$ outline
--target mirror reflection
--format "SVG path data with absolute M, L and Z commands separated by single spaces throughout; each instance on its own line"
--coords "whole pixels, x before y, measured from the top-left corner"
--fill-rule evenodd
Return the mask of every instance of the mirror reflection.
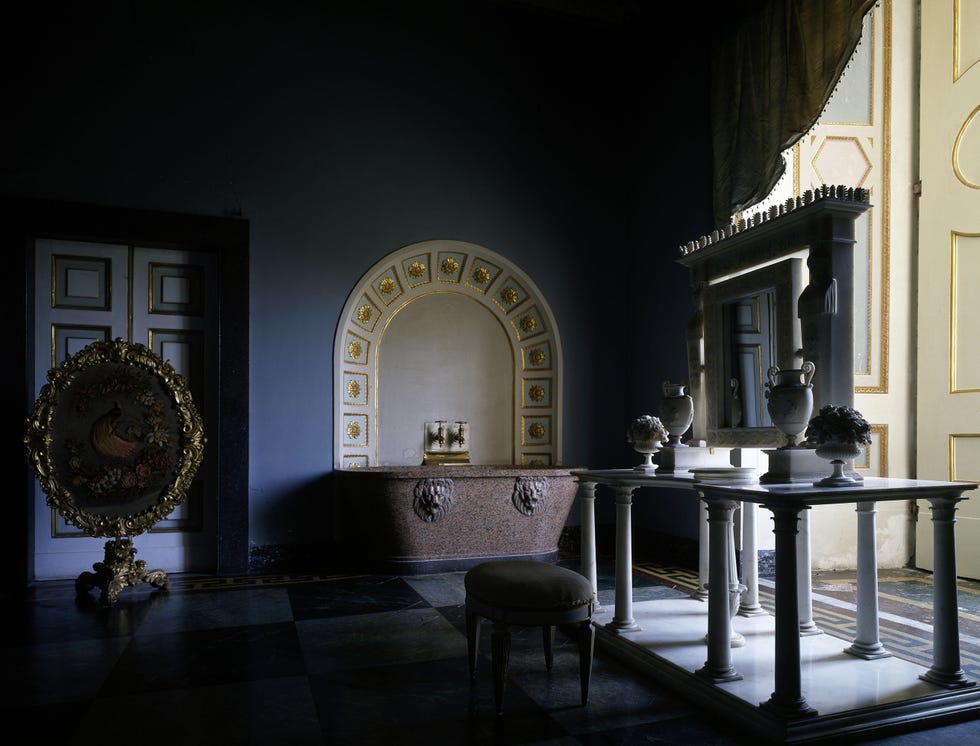
M 726 331 L 724 355 L 725 367 L 729 377 L 724 426 L 732 428 L 743 427 L 771 427 L 772 423 L 768 413 L 764 394 L 765 372 L 776 363 L 778 353 L 774 331 L 775 289 L 769 288 L 738 298 L 723 305 L 723 326 Z
M 768 369 L 773 366 L 796 367 L 802 346 L 796 303 L 803 286 L 804 266 L 802 257 L 797 255 L 721 278 L 707 285 L 703 293 L 705 354 L 704 382 L 707 434 L 709 442 L 719 446 L 764 448 L 781 446 L 786 440 L 774 426 L 768 414 L 764 386 Z

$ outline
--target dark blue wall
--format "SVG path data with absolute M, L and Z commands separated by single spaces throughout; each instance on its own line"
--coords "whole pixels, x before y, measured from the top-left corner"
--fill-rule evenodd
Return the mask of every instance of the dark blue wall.
M 411 242 L 442 238 L 479 243 L 510 258 L 534 279 L 556 316 L 565 352 L 565 463 L 598 467 L 628 466 L 637 460 L 625 442 L 625 427 L 635 415 L 659 411 L 661 381 L 686 379 L 684 327 L 691 306 L 687 271 L 675 262 L 679 245 L 711 228 L 707 52 L 702 38 L 665 23 L 654 9 L 620 23 L 573 16 L 508 2 L 362 2 L 344 3 L 166 3 L 71 4 L 55 13 L 29 8 L 7 26 L 19 43 L 6 49 L 5 76 L 11 76 L 0 170 L 0 193 L 211 215 L 241 215 L 250 223 L 250 542 L 256 546 L 316 542 L 324 528 L 307 519 L 320 496 L 312 489 L 332 467 L 332 346 L 337 320 L 348 293 L 363 273 L 384 255 Z M 674 9 L 696 24 L 695 10 Z

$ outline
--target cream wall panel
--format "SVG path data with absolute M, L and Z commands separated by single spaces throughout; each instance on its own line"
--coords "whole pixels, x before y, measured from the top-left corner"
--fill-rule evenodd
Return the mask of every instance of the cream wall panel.
M 950 434 L 951 479 L 955 481 L 965 481 L 980 482 L 980 433 L 973 433 L 969 434 Z
M 956 0 L 954 8 L 954 79 L 958 79 L 962 75 L 970 68 L 980 63 L 980 6 L 980 0 Z
M 973 441 L 966 436 L 977 432 L 980 421 L 980 395 L 975 368 L 980 367 L 980 346 L 970 339 L 976 327 L 976 241 L 980 233 L 980 190 L 967 175 L 974 172 L 963 166 L 964 153 L 976 152 L 974 142 L 980 99 L 980 67 L 977 63 L 977 0 L 934 0 L 922 4 L 920 155 L 922 191 L 919 206 L 918 339 L 916 443 L 918 477 L 975 481 L 978 475 L 969 466 L 967 454 L 973 454 Z M 962 500 L 957 509 L 956 570 L 961 576 L 980 579 L 980 499 Z M 916 566 L 932 570 L 932 529 L 927 502 L 919 501 Z
M 951 239 L 951 319 L 950 347 L 951 371 L 950 392 L 980 391 L 980 336 L 977 332 L 977 321 L 980 317 L 980 295 L 977 291 L 980 278 L 980 235 L 966 235 L 954 233 Z
M 833 506 L 818 506 L 812 509 L 810 518 L 811 566 L 814 570 L 842 570 L 857 568 L 857 516 L 853 505 Z M 912 529 L 909 504 L 901 501 L 878 502 L 876 517 L 877 558 L 879 568 L 898 568 L 907 566 L 911 555 L 912 547 L 911 537 Z

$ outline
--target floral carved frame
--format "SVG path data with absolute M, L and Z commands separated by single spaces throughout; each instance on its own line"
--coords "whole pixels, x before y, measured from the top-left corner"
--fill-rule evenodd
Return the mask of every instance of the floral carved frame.
M 46 496 L 47 504 L 92 537 L 130 537 L 140 534 L 171 513 L 183 500 L 202 461 L 205 442 L 202 420 L 192 401 L 186 380 L 169 364 L 144 345 L 117 340 L 93 342 L 48 372 L 48 382 L 43 386 L 29 419 L 24 441 L 31 465 Z

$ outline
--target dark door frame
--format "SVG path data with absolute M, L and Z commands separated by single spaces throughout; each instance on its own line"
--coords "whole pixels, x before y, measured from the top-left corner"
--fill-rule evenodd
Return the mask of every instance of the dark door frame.
M 245 574 L 248 570 L 249 394 L 249 222 L 245 219 L 195 215 L 18 197 L 0 196 L 0 243 L 4 265 L 4 316 L 9 331 L 2 390 L 6 452 L 20 455 L 13 463 L 23 465 L 8 472 L 6 509 L 2 512 L 11 528 L 2 544 L 4 589 L 26 588 L 33 582 L 29 553 L 33 551 L 30 533 L 34 477 L 23 442 L 27 417 L 33 408 L 37 393 L 33 389 L 33 329 L 29 329 L 27 301 L 32 281 L 35 238 L 55 238 L 192 250 L 216 255 L 218 273 L 218 447 L 218 515 L 216 558 L 217 575 Z

